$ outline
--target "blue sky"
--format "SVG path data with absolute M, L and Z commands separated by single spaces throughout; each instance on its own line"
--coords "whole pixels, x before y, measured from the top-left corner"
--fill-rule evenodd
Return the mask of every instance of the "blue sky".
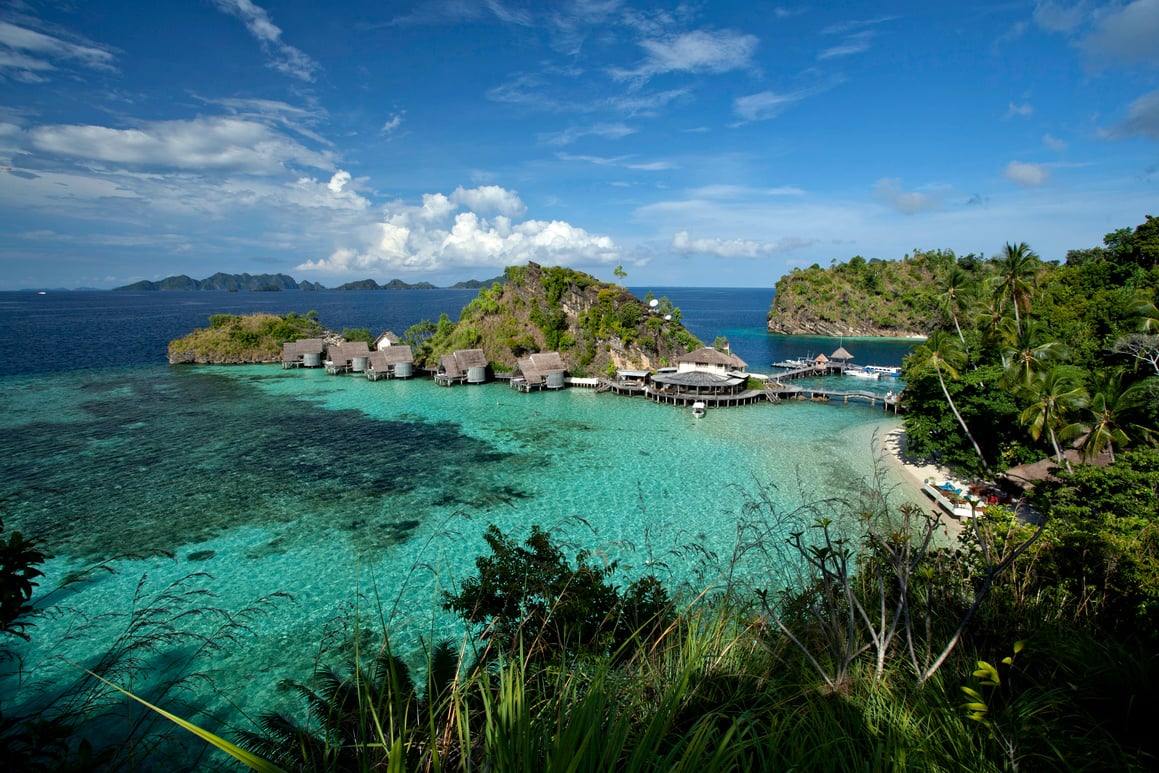
M 1008 241 L 1025 241 L 1047 260 L 1100 243 L 1104 234 L 1159 211 L 1159 0 L 1127 2 L 820 3 L 475 0 L 312 2 L 301 0 L 74 0 L 66 3 L 3 0 L 0 20 L 0 288 L 108 286 L 178 274 L 281 272 L 330 285 L 365 278 L 447 283 L 490 277 L 527 260 L 571 266 L 609 280 L 622 264 L 629 285 L 770 286 L 792 267 L 863 257 L 895 259 L 916 248 L 994 254 Z

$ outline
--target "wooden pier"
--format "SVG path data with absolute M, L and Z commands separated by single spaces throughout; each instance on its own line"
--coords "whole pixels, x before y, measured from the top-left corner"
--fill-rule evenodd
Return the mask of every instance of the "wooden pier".
M 900 401 L 897 395 L 887 396 L 860 390 L 833 390 L 809 387 L 787 386 L 778 384 L 779 388 L 770 385 L 765 391 L 770 395 L 770 399 L 789 400 L 809 400 L 817 402 L 828 402 L 839 401 L 847 405 L 851 402 L 868 403 L 870 407 L 874 408 L 880 403 L 884 411 L 888 412 L 899 413 L 901 409 Z

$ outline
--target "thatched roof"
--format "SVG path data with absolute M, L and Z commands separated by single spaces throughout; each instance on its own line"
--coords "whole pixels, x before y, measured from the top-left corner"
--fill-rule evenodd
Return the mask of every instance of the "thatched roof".
M 413 363 L 413 353 L 410 345 L 393 345 L 379 351 L 388 364 L 395 365 L 402 363 Z
M 457 350 L 453 354 L 457 361 L 460 368 L 464 371 L 473 367 L 487 367 L 488 363 L 485 353 L 482 349 L 469 349 L 467 350 Z
M 1003 475 L 1007 480 L 1025 490 L 1030 488 L 1037 483 L 1047 479 L 1057 480 L 1053 473 L 1059 468 L 1065 469 L 1065 464 L 1059 464 L 1052 456 L 1033 463 L 1024 464 L 1008 469 Z M 1084 460 L 1080 452 L 1074 449 L 1069 449 L 1063 453 L 1065 458 L 1072 466 L 1087 463 L 1102 467 L 1110 463 L 1109 455 L 1105 453 L 1088 460 Z
M 391 331 L 388 330 L 380 334 L 374 341 L 375 348 L 388 348 L 396 345 L 400 342 L 398 336 Z
M 829 358 L 833 360 L 853 360 L 853 355 L 841 345 Z
M 814 361 L 816 363 L 827 363 L 830 359 L 824 354 L 822 353 L 817 355 Z
M 460 367 L 458 360 L 454 354 L 446 354 L 439 357 L 439 371 L 449 377 L 454 378 L 465 377 L 465 370 Z
M 657 373 L 652 376 L 652 382 L 660 384 L 673 384 L 681 387 L 700 388 L 725 387 L 734 387 L 746 382 L 747 379 L 741 376 L 728 376 L 701 371 L 686 371 L 679 373 Z
M 336 363 L 348 363 L 353 359 L 357 357 L 368 357 L 370 353 L 369 347 L 365 341 L 352 341 L 330 346 L 327 354 L 329 359 Z
M 367 370 L 374 372 L 386 372 L 389 368 L 385 353 L 384 351 L 371 351 L 368 357 L 367 364 Z
M 722 366 L 729 368 L 743 369 L 747 367 L 747 363 L 735 355 L 717 350 L 710 347 L 703 347 L 675 358 L 678 363 L 690 363 L 696 365 L 707 365 Z
M 524 358 L 517 361 L 513 374 L 514 377 L 522 377 L 526 383 L 534 385 L 542 383 L 544 379 L 542 374 L 535 366 L 534 361 L 530 358 Z
M 531 354 L 529 358 L 532 362 L 536 370 L 543 374 L 551 372 L 565 372 L 567 368 L 559 352 L 553 351 L 535 353 Z

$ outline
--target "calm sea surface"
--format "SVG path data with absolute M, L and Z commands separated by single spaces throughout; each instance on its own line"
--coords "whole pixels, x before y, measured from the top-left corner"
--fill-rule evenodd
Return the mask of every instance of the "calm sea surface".
M 130 626 L 130 611 L 164 604 L 201 611 L 179 623 L 215 635 L 209 608 L 247 617 L 247 634 L 196 667 L 217 674 L 218 697 L 204 700 L 210 708 L 232 699 L 250 709 L 287 697 L 276 689 L 282 679 L 308 674 L 324 640 L 338 640 L 368 620 L 393 632 L 395 650 L 416 658 L 424 641 L 459 634 L 458 626 L 438 609 L 440 594 L 472 570 L 488 522 L 518 534 L 535 524 L 558 529 L 564 539 L 620 563 L 624 580 L 657 570 L 673 587 L 685 582 L 698 589 L 720 581 L 735 547 L 738 516 L 760 488 L 772 486 L 772 500 L 786 513 L 812 497 L 854 495 L 873 470 L 872 437 L 898 422 L 866 407 L 801 403 L 714 410 L 698 421 L 685 410 L 578 389 L 521 395 L 500 384 L 440 388 L 423 379 L 381 382 L 271 366 L 171 367 L 165 361 L 166 344 L 220 313 L 315 311 L 326 326 L 402 331 L 418 320 L 457 315 L 476 291 L 437 290 L 392 292 L 172 293 L 0 293 L 0 421 L 5 453 L 0 456 L 0 505 L 5 526 L 38 538 L 52 554 L 41 589 L 50 591 L 67 575 L 108 561 L 112 567 L 66 593 L 42 593 L 39 604 L 55 613 L 38 621 L 31 644 L 21 650 L 26 676 L 20 693 L 12 676 L 0 683 L 19 702 L 43 696 L 27 686 L 68 682 L 74 663 L 91 664 Z M 774 360 L 835 350 L 836 339 L 769 337 L 764 327 L 772 290 L 636 288 L 674 301 L 689 329 L 708 344 L 722 334 L 753 371 L 767 371 Z M 910 344 L 894 341 L 846 339 L 842 342 L 861 364 L 899 365 Z M 775 584 L 777 567 L 749 562 L 738 569 L 758 585 Z M 897 382 L 868 383 L 883 392 Z

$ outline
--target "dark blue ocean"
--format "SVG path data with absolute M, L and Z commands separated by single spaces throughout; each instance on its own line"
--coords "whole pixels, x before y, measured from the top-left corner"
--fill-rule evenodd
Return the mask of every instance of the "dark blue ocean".
M 473 290 L 441 289 L 420 291 L 222 292 L 120 292 L 98 291 L 52 292 L 42 295 L 29 292 L 0 292 L 0 345 L 9 355 L 0 360 L 0 375 L 125 366 L 159 365 L 165 362 L 167 342 L 207 324 L 210 315 L 222 313 L 277 313 L 317 311 L 321 321 L 331 329 L 366 327 L 376 334 L 389 329 L 399 334 L 423 319 L 435 321 L 444 312 L 454 319 L 477 292 Z M 831 352 L 843 343 L 831 338 L 774 336 L 766 333 L 765 320 L 773 298 L 772 289 L 633 287 L 640 298 L 650 291 L 657 297 L 667 297 L 682 311 L 682 323 L 708 345 L 719 335 L 729 339 L 733 352 L 746 361 L 753 372 L 767 372 L 772 361 Z M 856 339 L 845 344 L 860 364 L 898 365 L 910 346 L 909 342 L 880 339 Z
M 517 536 L 536 524 L 619 565 L 624 582 L 647 571 L 692 594 L 742 580 L 765 588 L 788 580 L 788 569 L 768 554 L 733 562 L 742 515 L 756 498 L 775 507 L 784 530 L 799 526 L 789 515 L 814 498 L 856 497 L 878 468 L 877 443 L 899 420 L 865 406 L 790 401 L 711 411 L 702 420 L 679 408 L 580 388 L 524 395 L 502 384 L 440 388 L 427 379 L 384 381 L 268 366 L 168 366 L 166 344 L 222 313 L 316 311 L 325 326 L 402 331 L 419 320 L 458 315 L 474 290 L 235 293 L 0 292 L 0 438 L 0 518 L 55 556 L 43 566 L 31 643 L 15 643 L 15 659 L 0 664 L 0 707 L 7 716 L 56 700 L 78 680 L 77 664 L 91 668 L 143 641 L 167 645 L 127 660 L 117 679 L 157 689 L 154 702 L 195 708 L 208 723 L 244 723 L 243 714 L 294 703 L 286 680 L 306 678 L 318 662 L 333 662 L 358 630 L 389 631 L 395 653 L 420 663 L 424 642 L 465 635 L 459 623 L 440 609 L 441 594 L 472 570 L 488 523 Z M 744 289 L 638 288 L 678 305 L 688 328 L 706 344 L 723 335 L 753 371 L 767 371 L 774 360 L 830 352 L 842 343 L 864 364 L 897 365 L 910 345 L 895 341 L 773 337 L 764 328 L 772 291 Z M 118 732 L 99 722 L 90 729 L 95 738 Z M 193 681 L 156 680 L 194 673 Z

